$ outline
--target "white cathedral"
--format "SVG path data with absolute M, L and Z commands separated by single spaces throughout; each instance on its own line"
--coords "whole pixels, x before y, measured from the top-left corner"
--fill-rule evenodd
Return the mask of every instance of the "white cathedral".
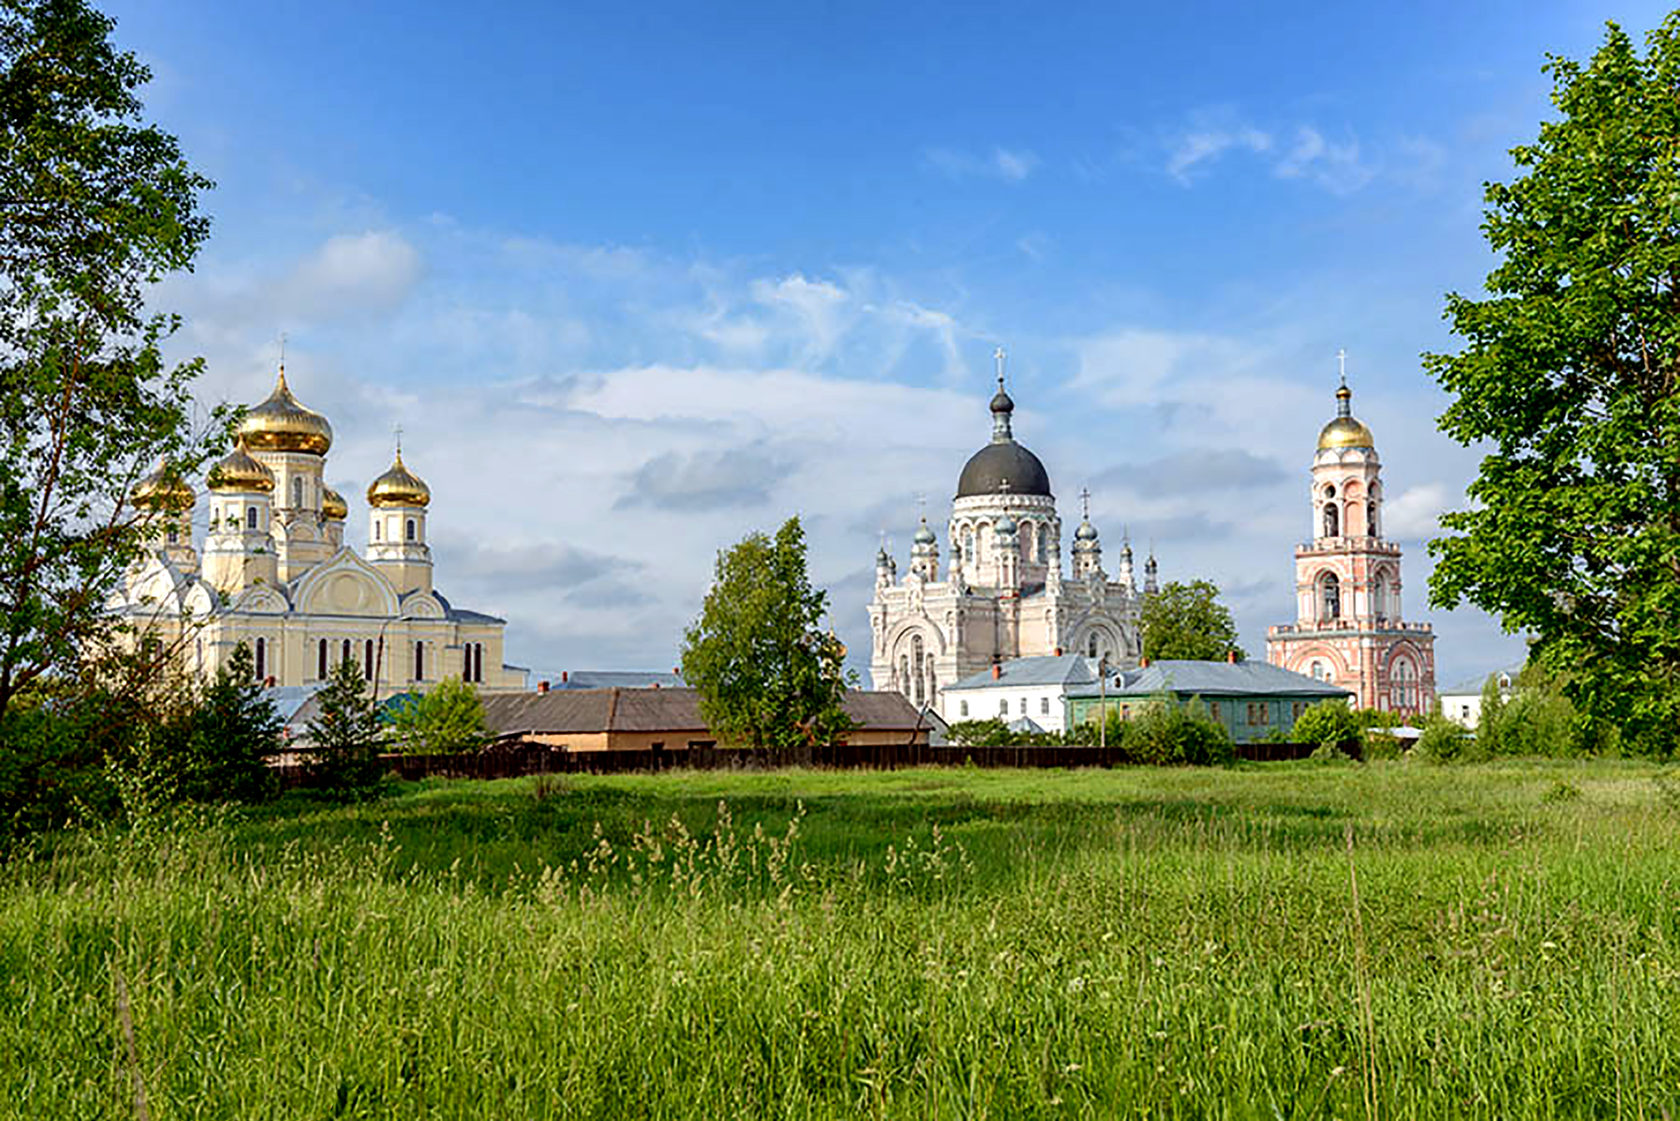
M 282 365 L 273 394 L 246 413 L 237 430 L 237 445 L 209 471 L 208 531 L 202 556 L 194 546 L 193 517 L 198 495 L 165 466 L 137 484 L 130 501 L 151 516 L 152 544 L 108 607 L 129 626 L 124 641 L 163 643 L 189 673 L 212 674 L 244 643 L 254 658 L 256 679 L 270 686 L 309 686 L 321 683 L 340 662 L 354 662 L 381 697 L 427 687 L 446 677 L 459 677 L 488 691 L 524 688 L 525 673 L 502 663 L 504 619 L 456 607 L 435 589 L 426 522 L 431 490 L 404 463 L 399 445 L 392 466 L 366 489 L 369 516 L 366 558 L 343 542 L 348 505 L 323 477 L 333 432 L 326 418 L 300 404 L 289 389 Z
M 1130 543 L 1123 544 L 1116 579 L 1103 570 L 1098 531 L 1089 520 L 1088 503 L 1073 538 L 1071 577 L 1063 576 L 1061 523 L 1047 472 L 1038 457 L 1015 439 L 1012 428 L 1013 402 L 1005 390 L 1000 349 L 997 391 L 990 403 L 993 430 L 990 442 L 969 458 L 960 475 L 948 527 L 951 552 L 945 578 L 940 580 L 939 542 L 924 517 L 914 535 L 908 573 L 900 580 L 896 561 L 883 545 L 878 555 L 875 594 L 869 608 L 872 633 L 871 673 L 874 689 L 899 691 L 917 706 L 937 706 L 940 688 L 1011 658 L 1081 653 L 1120 669 L 1134 668 L 1141 653 L 1139 621 L 1143 597 L 1157 590 L 1155 557 L 1146 559 L 1142 589 L 1135 583 Z

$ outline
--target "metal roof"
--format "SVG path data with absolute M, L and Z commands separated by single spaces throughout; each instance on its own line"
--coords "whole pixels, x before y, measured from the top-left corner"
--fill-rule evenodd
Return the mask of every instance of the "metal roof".
M 1518 676 L 1524 667 L 1524 662 L 1508 666 L 1487 672 L 1478 677 L 1461 682 L 1454 687 L 1436 690 L 1437 695 L 1448 696 L 1480 695 L 1488 679 L 1502 674 L 1508 676 L 1514 689 Z
M 1097 684 L 1096 670 L 1091 660 L 1081 655 L 1062 655 L 1015 658 L 998 665 L 999 674 L 995 679 L 990 668 L 965 677 L 946 687 L 945 692 L 1005 687 L 1053 685 L 1072 686 Z
M 1108 696 L 1149 696 L 1167 693 L 1204 696 L 1295 696 L 1319 699 L 1351 697 L 1349 690 L 1260 661 L 1229 662 L 1186 660 L 1161 660 L 1117 675 L 1109 681 Z M 1087 684 L 1075 694 L 1082 697 L 1099 696 L 1099 689 Z
M 707 730 L 700 715 L 697 691 L 687 688 L 608 688 L 554 690 L 544 693 L 493 694 L 482 697 L 488 727 L 497 735 L 525 733 L 554 734 L 618 731 L 666 732 Z M 842 706 L 860 730 L 910 730 L 927 726 L 916 710 L 900 693 L 850 690 L 843 697 Z

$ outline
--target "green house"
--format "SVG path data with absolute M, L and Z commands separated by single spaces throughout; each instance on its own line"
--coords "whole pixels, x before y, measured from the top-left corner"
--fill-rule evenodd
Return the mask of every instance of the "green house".
M 1312 705 L 1328 699 L 1352 699 L 1351 691 L 1262 662 L 1219 662 L 1184 660 L 1162 660 L 1110 676 L 1105 683 L 1083 686 L 1065 696 L 1067 725 L 1095 724 L 1104 708 L 1126 720 L 1142 711 L 1143 706 L 1165 697 L 1182 704 L 1198 697 L 1212 716 L 1225 727 L 1236 744 L 1265 740 L 1280 732 L 1287 735 L 1300 715 Z

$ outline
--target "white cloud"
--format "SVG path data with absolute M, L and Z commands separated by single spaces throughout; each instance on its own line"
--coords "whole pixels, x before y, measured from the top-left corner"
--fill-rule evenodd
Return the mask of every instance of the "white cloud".
M 1166 167 L 1167 172 L 1180 182 L 1187 185 L 1193 181 L 1192 172 L 1200 165 L 1215 160 L 1232 148 L 1258 153 L 1268 151 L 1272 144 L 1271 135 L 1251 126 L 1242 125 L 1229 128 L 1196 128 L 1184 133 L 1172 143 Z
M 1421 541 L 1435 536 L 1439 531 L 1439 517 L 1447 508 L 1445 486 L 1437 481 L 1409 487 L 1384 503 L 1385 535 L 1393 539 L 1407 541 Z
M 1030 176 L 1040 163 L 1038 156 L 1028 149 L 1010 149 L 999 146 L 986 153 L 977 153 L 946 147 L 929 148 L 924 153 L 924 160 L 928 165 L 954 179 L 974 177 L 994 178 L 1009 182 L 1019 182 Z
M 309 319 L 391 309 L 401 303 L 413 288 L 422 273 L 421 254 L 401 235 L 392 231 L 369 231 L 358 234 L 333 236 L 299 263 L 281 283 L 275 297 L 295 315 Z
M 1274 164 L 1274 175 L 1288 179 L 1307 177 L 1335 194 L 1349 194 L 1364 186 L 1374 175 L 1373 169 L 1361 161 L 1360 148 L 1356 139 L 1341 144 L 1331 143 L 1315 128 L 1302 125 L 1297 127 L 1295 142 L 1283 158 Z
M 1164 170 L 1183 185 L 1190 186 L 1205 174 L 1209 166 L 1230 152 L 1248 154 L 1261 160 L 1277 178 L 1313 183 L 1334 194 L 1348 195 L 1366 186 L 1377 175 L 1380 163 L 1367 159 L 1356 137 L 1333 142 L 1318 126 L 1303 121 L 1285 129 L 1263 127 L 1239 118 L 1230 109 L 1213 109 L 1192 114 L 1190 125 L 1168 137 Z M 1401 140 L 1395 146 L 1416 158 L 1417 141 Z M 1280 134 L 1292 137 L 1286 144 L 1280 140 Z

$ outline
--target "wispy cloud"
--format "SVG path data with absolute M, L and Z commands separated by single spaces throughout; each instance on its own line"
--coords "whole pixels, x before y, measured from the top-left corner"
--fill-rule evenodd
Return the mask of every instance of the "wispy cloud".
M 1251 126 L 1213 127 L 1204 125 L 1187 130 L 1172 141 L 1166 165 L 1167 173 L 1187 186 L 1194 180 L 1196 169 L 1218 159 L 1232 149 L 1263 154 L 1272 148 L 1271 134 Z
M 1193 113 L 1187 125 L 1169 134 L 1165 141 L 1164 171 L 1178 182 L 1189 187 L 1209 174 L 1213 165 L 1230 153 L 1252 156 L 1277 179 L 1307 181 L 1337 195 L 1351 194 L 1365 186 L 1377 175 L 1381 162 L 1370 158 L 1350 131 L 1341 139 L 1331 139 L 1319 126 L 1305 121 L 1282 127 L 1261 126 L 1245 119 L 1226 108 Z M 1421 150 L 1417 137 L 1396 142 L 1396 150 L 1408 156 L 1413 163 L 1419 163 Z M 1441 156 L 1441 150 L 1435 146 L 1430 155 Z
M 1010 149 L 999 146 L 986 153 L 976 153 L 948 147 L 928 148 L 923 154 L 926 164 L 954 179 L 985 177 L 1011 182 L 1019 182 L 1031 175 L 1040 163 L 1038 156 L 1029 149 Z
M 1301 125 L 1296 128 L 1294 142 L 1282 158 L 1273 165 L 1274 175 L 1286 179 L 1308 178 L 1336 195 L 1349 194 L 1365 186 L 1375 174 L 1374 169 L 1362 160 L 1358 141 L 1353 138 L 1341 143 L 1329 142 L 1317 128 Z

